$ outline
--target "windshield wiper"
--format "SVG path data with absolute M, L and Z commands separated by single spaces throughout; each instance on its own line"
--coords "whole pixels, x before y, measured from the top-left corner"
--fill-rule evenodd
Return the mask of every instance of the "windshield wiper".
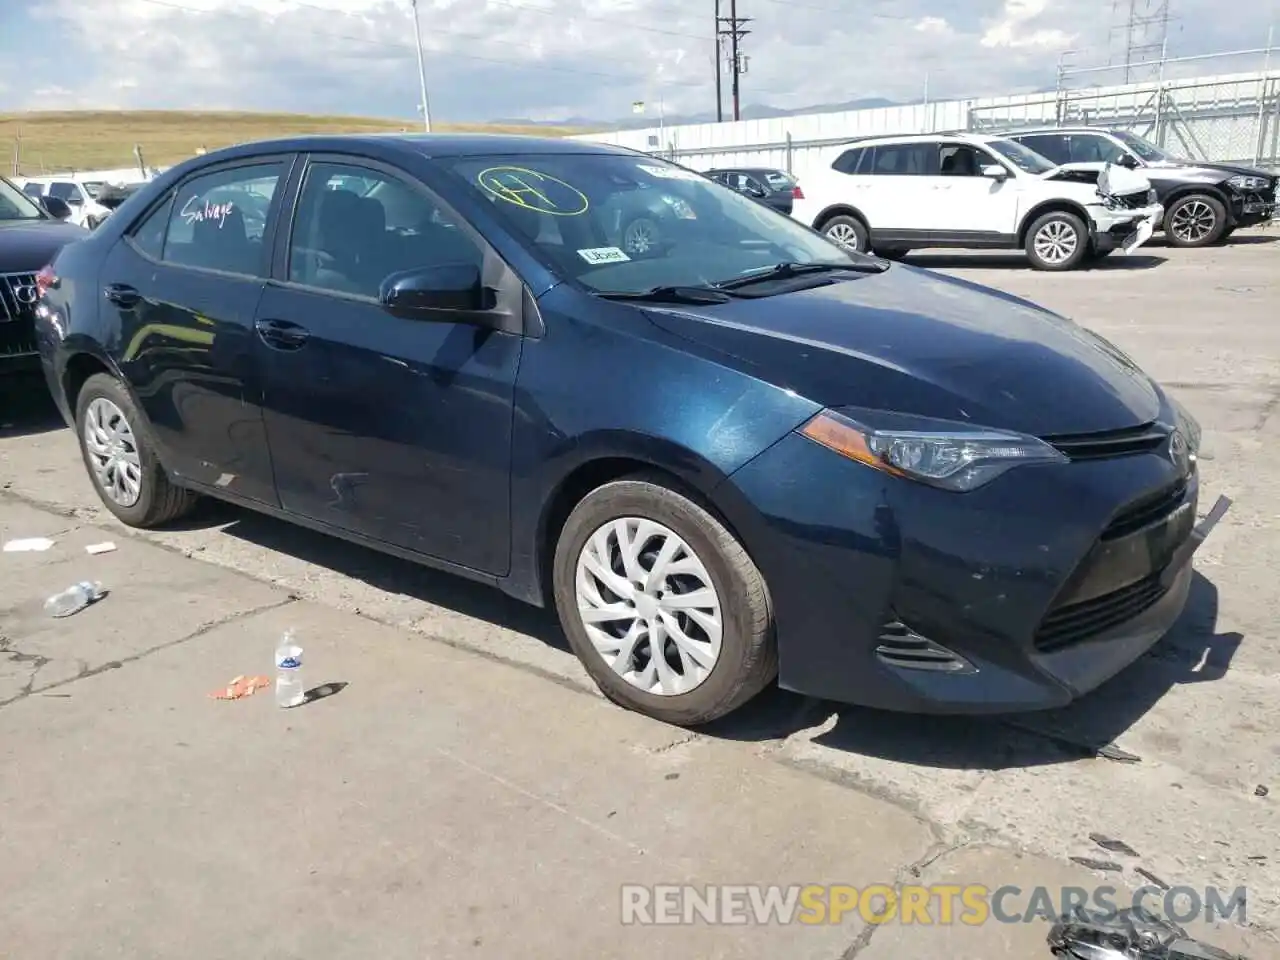
M 647 290 L 636 292 L 620 292 L 600 291 L 596 295 L 605 299 L 625 301 L 686 303 L 691 304 L 716 304 L 730 302 L 731 295 L 716 289 L 694 286 L 676 286 L 656 286 Z
M 732 290 L 759 283 L 814 274 L 834 272 L 850 272 L 864 274 L 876 274 L 884 272 L 889 268 L 889 264 L 873 261 L 865 263 L 834 264 L 824 263 L 803 263 L 785 262 L 753 272 L 747 275 L 714 284 L 717 290 Z

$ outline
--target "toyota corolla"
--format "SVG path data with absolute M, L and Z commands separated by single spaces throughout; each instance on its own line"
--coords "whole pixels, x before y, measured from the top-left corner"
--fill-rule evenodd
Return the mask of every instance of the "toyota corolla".
M 974 284 L 847 251 L 794 221 L 685 168 L 620 148 L 558 140 L 431 135 L 298 138 L 243 145 L 188 160 L 138 190 L 89 238 L 62 251 L 40 275 L 39 343 L 44 371 L 103 504 L 127 524 L 149 528 L 175 520 L 200 496 L 217 497 L 497 587 L 528 603 L 554 606 L 575 653 L 612 700 L 666 721 L 694 726 L 730 712 L 771 683 L 824 698 L 912 712 L 998 712 L 1061 706 L 1123 670 L 1169 630 L 1187 601 L 1194 551 L 1221 510 L 1197 527 L 1199 426 L 1175 400 L 1115 347 L 1062 316 Z M 618 247 L 609 211 L 642 189 L 688 209 L 681 230 L 642 250 Z

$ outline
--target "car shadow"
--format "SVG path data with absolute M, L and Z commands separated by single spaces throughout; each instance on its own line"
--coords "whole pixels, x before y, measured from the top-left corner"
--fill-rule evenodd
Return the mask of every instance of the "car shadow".
M 1269 244 L 1277 242 L 1280 238 L 1280 234 L 1273 232 L 1271 233 L 1258 233 L 1236 234 L 1231 236 L 1225 243 L 1226 246 L 1246 245 Z
M 293 557 L 394 595 L 402 595 L 532 637 L 553 648 L 568 652 L 569 647 L 554 612 L 519 602 L 496 588 L 414 563 L 329 535 L 206 497 L 187 518 L 166 526 L 166 530 L 175 531 L 221 527 L 221 532 L 252 545 Z
M 1025 255 L 1014 253 L 973 253 L 967 254 L 945 253 L 910 253 L 903 261 L 909 265 L 930 269 L 978 269 L 1029 270 L 1033 269 Z M 1095 271 L 1113 270 L 1126 271 L 1151 269 L 1168 262 L 1166 257 L 1138 254 L 1126 256 L 1122 254 L 1113 254 L 1101 260 L 1096 260 L 1083 265 L 1080 269 Z
M 752 741 L 782 739 L 821 724 L 830 728 L 810 739 L 812 743 L 827 748 L 926 767 L 991 770 L 1052 765 L 1112 753 L 1117 740 L 1168 693 L 1183 684 L 1213 681 L 1224 676 L 1242 639 L 1237 633 L 1215 634 L 1219 603 L 1217 588 L 1197 571 L 1194 576 L 1186 609 L 1170 632 L 1144 656 L 1094 692 L 1061 709 L 1022 714 L 969 717 L 899 714 L 814 700 L 774 688 L 739 711 L 699 731 L 722 739 Z
M 0 375 L 0 439 L 14 437 L 33 436 L 67 428 L 41 375 L 24 373 L 17 375 Z

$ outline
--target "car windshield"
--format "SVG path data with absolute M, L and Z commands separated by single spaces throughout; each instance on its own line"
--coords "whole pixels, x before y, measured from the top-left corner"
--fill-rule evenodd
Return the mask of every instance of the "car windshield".
M 529 154 L 441 160 L 471 190 L 493 205 L 495 212 L 541 260 L 558 273 L 599 294 L 639 294 L 659 288 L 704 286 L 730 281 L 780 263 L 846 268 L 871 262 L 869 258 L 848 251 L 784 215 L 686 168 L 643 155 L 599 154 Z
M 42 211 L 30 198 L 7 179 L 0 177 L 0 221 L 29 220 L 38 220 L 43 218 Z
M 81 185 L 90 198 L 95 199 L 99 196 L 105 184 L 99 181 L 82 181 Z
M 1112 131 L 1113 136 L 1144 161 L 1157 163 L 1178 160 L 1178 159 L 1144 138 L 1125 131 Z
M 1043 174 L 1055 169 L 1055 165 L 1044 157 L 1015 141 L 1004 139 L 995 139 L 987 142 L 986 146 L 997 152 L 1024 172 L 1035 175 Z

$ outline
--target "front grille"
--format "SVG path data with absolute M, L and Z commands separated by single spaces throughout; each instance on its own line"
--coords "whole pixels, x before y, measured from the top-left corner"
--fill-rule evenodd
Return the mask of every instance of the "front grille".
M 1074 461 L 1102 459 L 1151 452 L 1159 449 L 1168 441 L 1169 431 L 1153 422 L 1136 427 L 1113 431 L 1043 437 L 1044 440 Z
M 1142 499 L 1126 508 L 1113 519 L 1103 532 L 1100 539 L 1105 542 L 1121 538 L 1132 534 L 1164 519 L 1174 512 L 1183 502 L 1187 491 L 1187 481 L 1184 479 L 1151 496 Z
M 1131 194 L 1112 198 L 1115 205 L 1123 209 L 1140 209 L 1149 205 L 1150 202 L 1148 194 Z
M 1112 592 L 1095 598 L 1055 609 L 1046 616 L 1035 636 L 1035 646 L 1041 652 L 1047 653 L 1062 649 L 1102 633 L 1136 617 L 1159 602 L 1168 590 L 1162 583 L 1158 572 L 1143 579 Z
M 0 274 L 0 358 L 29 355 L 37 352 L 34 327 L 36 279 L 33 273 Z

